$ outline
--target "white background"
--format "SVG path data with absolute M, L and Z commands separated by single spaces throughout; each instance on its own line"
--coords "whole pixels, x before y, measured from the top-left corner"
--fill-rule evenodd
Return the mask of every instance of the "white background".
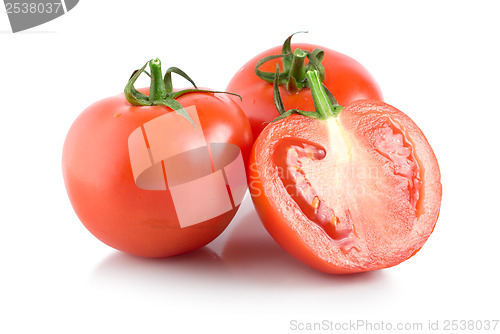
M 52 22 L 12 35 L 6 13 L 0 12 L 0 140 L 1 150 L 0 255 L 0 333 L 295 333 L 291 322 L 344 322 L 364 320 L 376 325 L 421 322 L 425 331 L 430 321 L 438 321 L 442 331 L 446 320 L 491 320 L 500 318 L 499 257 L 500 220 L 499 216 L 498 137 L 500 122 L 500 66 L 498 5 L 493 1 L 241 1 L 114 1 L 82 0 L 72 11 Z M 120 253 L 99 242 L 80 224 L 66 196 L 60 166 L 62 147 L 66 132 L 79 113 L 96 100 L 121 92 L 132 71 L 158 56 L 165 66 L 182 67 L 199 85 L 222 90 L 242 64 L 261 51 L 282 43 L 289 34 L 304 29 L 310 33 L 295 36 L 294 41 L 323 45 L 356 58 L 374 75 L 381 87 L 386 101 L 404 111 L 421 127 L 435 151 L 442 171 L 443 197 L 441 215 L 433 234 L 418 255 L 396 267 L 372 273 L 339 277 L 322 274 L 306 267 L 281 250 L 263 229 L 248 198 L 230 227 L 212 244 L 191 254 L 163 260 L 140 259 Z M 173 83 L 182 87 L 187 84 L 180 80 Z

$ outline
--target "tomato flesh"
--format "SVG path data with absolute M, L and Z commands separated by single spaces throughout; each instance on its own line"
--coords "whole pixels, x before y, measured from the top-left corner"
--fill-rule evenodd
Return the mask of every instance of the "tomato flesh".
M 340 219 L 335 213 L 328 203 L 318 193 L 311 184 L 302 167 L 309 163 L 313 163 L 317 160 L 323 160 L 326 156 L 326 149 L 313 143 L 305 142 L 299 142 L 286 138 L 279 143 L 274 155 L 274 160 L 276 164 L 280 169 L 280 178 L 285 188 L 289 194 L 308 218 L 322 227 L 325 231 L 333 240 L 340 241 L 352 234 L 352 223 L 347 219 Z
M 438 216 L 441 194 L 439 169 L 433 152 L 421 131 L 408 117 L 398 110 L 384 103 L 359 101 L 343 110 L 338 118 L 320 121 L 296 115 L 270 125 L 257 139 L 250 160 L 257 165 L 250 168 L 250 188 L 255 205 L 261 219 L 272 236 L 290 253 L 309 265 L 322 271 L 334 273 L 348 273 L 379 269 L 395 265 L 405 260 L 418 251 L 432 231 Z
M 413 148 L 410 143 L 406 140 L 403 133 L 393 123 L 392 126 L 388 126 L 381 129 L 381 135 L 376 150 L 379 154 L 387 159 L 392 165 L 394 169 L 394 175 L 401 178 L 408 183 L 408 200 L 415 209 L 416 209 L 421 184 L 419 167 L 415 159 L 413 152 Z

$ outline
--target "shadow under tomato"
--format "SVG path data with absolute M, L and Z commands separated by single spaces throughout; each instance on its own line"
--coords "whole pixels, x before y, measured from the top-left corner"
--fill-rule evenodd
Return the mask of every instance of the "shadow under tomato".
M 156 259 L 150 258 L 143 258 L 116 251 L 104 259 L 94 270 L 91 277 L 91 282 L 101 284 L 106 283 L 140 287 L 165 287 L 194 282 L 198 280 L 209 283 L 226 272 L 226 268 L 217 253 L 206 246 L 192 252 L 167 258 Z
M 382 271 L 343 275 L 332 275 L 320 272 L 307 266 L 294 258 L 281 248 L 267 232 L 261 223 L 257 214 L 253 211 L 248 213 L 238 221 L 231 231 L 221 253 L 221 258 L 229 272 L 240 280 L 245 281 L 249 284 L 260 285 L 270 285 L 276 287 L 292 287 L 296 288 L 305 287 L 309 288 L 313 287 L 340 286 L 373 283 L 382 279 L 384 275 Z
M 247 195 L 235 219 L 221 236 L 209 245 L 189 253 L 168 258 L 158 259 L 141 258 L 118 252 L 112 253 L 97 266 L 90 280 L 95 283 L 114 284 L 153 289 L 169 289 L 173 286 L 189 286 L 195 289 L 204 289 L 220 286 L 227 288 L 287 291 L 291 288 L 295 291 L 322 289 L 347 292 L 351 286 L 353 289 L 360 288 L 371 293 L 387 285 L 387 275 L 382 271 L 345 275 L 332 275 L 323 273 L 313 269 L 295 259 L 281 248 L 266 231 L 253 207 L 251 200 Z

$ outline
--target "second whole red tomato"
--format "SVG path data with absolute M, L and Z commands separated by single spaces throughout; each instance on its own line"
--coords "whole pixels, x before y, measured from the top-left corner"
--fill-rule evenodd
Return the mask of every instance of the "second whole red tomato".
M 255 140 L 268 123 L 279 116 L 274 104 L 273 91 L 273 83 L 276 66 L 280 66 L 280 75 L 279 86 L 281 97 L 285 106 L 290 109 L 314 110 L 314 106 L 305 75 L 311 59 L 319 69 L 323 83 L 335 96 L 340 105 L 345 105 L 360 99 L 383 100 L 382 92 L 373 76 L 356 60 L 346 55 L 320 45 L 301 43 L 291 43 L 292 34 L 282 46 L 276 46 L 257 55 L 242 66 L 229 83 L 226 90 L 242 96 L 242 100 L 234 99 L 240 104 L 250 122 Z

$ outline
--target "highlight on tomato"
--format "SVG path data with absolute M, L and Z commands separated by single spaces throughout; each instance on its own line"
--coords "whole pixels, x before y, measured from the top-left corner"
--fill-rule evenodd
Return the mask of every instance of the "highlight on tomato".
M 206 245 L 217 237 L 228 225 L 237 211 L 247 189 L 245 167 L 253 140 L 249 123 L 240 107 L 225 93 L 198 89 L 192 80 L 180 69 L 171 66 L 162 78 L 161 62 L 155 58 L 135 72 L 126 85 L 124 93 L 95 102 L 80 114 L 69 130 L 63 148 L 62 167 L 65 184 L 72 205 L 78 217 L 89 231 L 104 243 L 121 251 L 144 257 L 165 257 L 184 253 Z M 172 72 L 192 82 L 193 88 L 173 91 Z M 151 88 L 138 90 L 134 86 L 138 77 L 145 72 L 151 77 Z M 145 71 L 148 64 L 151 73 Z
M 311 267 L 327 273 L 346 274 L 382 269 L 401 263 L 419 251 L 433 231 L 439 215 L 442 191 L 438 162 L 430 145 L 419 127 L 405 114 L 389 104 L 374 100 L 360 100 L 342 107 L 323 85 L 318 70 L 308 70 L 307 75 L 316 111 L 286 110 L 276 88 L 276 106 L 281 116 L 265 128 L 255 142 L 250 156 L 249 187 L 255 207 L 265 227 L 274 239 L 289 253 Z
M 292 109 L 307 110 L 314 110 L 314 104 L 309 89 L 309 84 L 305 75 L 308 70 L 315 69 L 319 71 L 320 79 L 327 88 L 334 93 L 337 100 L 343 106 L 360 99 L 383 100 L 382 93 L 376 81 L 366 68 L 353 58 L 323 46 L 304 43 L 290 43 L 294 34 L 286 39 L 282 46 L 276 46 L 259 54 L 243 65 L 230 81 L 226 89 L 241 96 L 242 100 L 236 100 L 241 106 L 251 124 L 254 138 L 256 138 L 268 123 L 279 116 L 274 104 L 273 91 L 273 85 L 276 65 L 280 65 L 280 72 L 278 80 L 280 94 L 284 103 Z

